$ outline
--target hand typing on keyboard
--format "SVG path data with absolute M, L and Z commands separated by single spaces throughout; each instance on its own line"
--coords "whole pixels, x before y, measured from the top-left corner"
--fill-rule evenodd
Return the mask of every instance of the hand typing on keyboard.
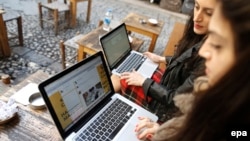
M 143 140 L 141 139 L 145 140 L 146 138 L 150 140 L 152 139 L 152 137 L 158 129 L 159 128 L 159 124 L 155 122 L 154 122 L 148 118 L 146 117 L 138 117 L 139 121 L 139 122 L 136 126 L 135 131 L 137 134 L 138 139 Z
M 125 81 L 128 85 L 141 86 L 142 86 L 144 82 L 146 79 L 147 78 L 144 78 L 141 74 L 134 70 L 131 72 L 125 72 L 121 74 L 121 79 L 125 79 Z

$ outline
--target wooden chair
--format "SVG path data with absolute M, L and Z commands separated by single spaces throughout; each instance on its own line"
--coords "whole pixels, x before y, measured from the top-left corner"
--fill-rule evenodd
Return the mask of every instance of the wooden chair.
M 12 10 L 6 10 L 6 12 L 7 13 L 3 14 L 3 17 L 4 23 L 7 29 L 7 33 L 11 36 L 8 36 L 8 40 L 10 40 L 18 38 L 19 42 L 19 45 L 22 46 L 23 46 L 23 38 L 22 23 L 22 18 L 20 14 Z M 17 29 L 17 33 L 13 31 L 12 31 L 9 29 L 8 28 L 7 24 L 12 21 L 13 21 L 16 20 Z
M 185 24 L 177 22 L 176 22 L 172 31 L 169 38 L 168 42 L 162 55 L 163 56 L 173 56 L 174 54 L 175 48 L 179 41 L 182 37 L 185 29 Z M 166 69 L 166 65 L 163 63 L 161 63 L 160 66 L 161 69 Z
M 39 15 L 39 19 L 41 28 L 43 28 L 43 22 L 46 22 L 50 24 L 53 24 L 55 29 L 55 35 L 59 34 L 58 33 L 59 19 L 59 13 L 60 13 L 64 12 L 65 16 L 65 18 L 67 21 L 67 25 L 69 28 L 70 24 L 70 10 L 71 4 L 67 4 L 66 0 L 63 1 L 65 2 L 61 2 L 56 0 L 48 0 L 48 3 L 43 4 L 40 2 L 38 3 Z M 43 15 L 45 14 L 45 11 L 47 11 L 47 16 Z
M 71 62 L 77 61 L 78 48 L 79 48 L 78 44 L 75 42 L 84 36 L 83 34 L 79 34 L 74 37 L 64 42 L 62 39 L 60 42 L 60 46 L 59 44 L 61 57 L 62 69 L 64 69 L 68 67 L 66 66 L 70 66 L 74 64 L 74 63 Z M 68 47 L 72 49 L 75 49 L 76 53 L 72 56 L 69 56 L 67 53 L 66 47 Z

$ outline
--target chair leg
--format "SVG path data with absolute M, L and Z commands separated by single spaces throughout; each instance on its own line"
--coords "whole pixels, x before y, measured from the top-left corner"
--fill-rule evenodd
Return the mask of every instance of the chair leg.
M 17 18 L 18 34 L 19 44 L 21 46 L 23 46 L 23 37 L 22 24 L 22 17 L 21 16 Z
M 39 17 L 40 27 L 43 28 L 43 23 L 42 18 L 43 20 L 42 7 L 41 2 L 39 2 L 38 5 L 39 13 Z
M 64 42 L 62 39 L 60 42 L 60 46 L 59 44 L 60 48 L 61 58 L 62 68 L 65 69 L 66 67 L 66 61 L 65 57 L 66 59 L 65 51 L 65 47 Z
M 55 10 L 54 11 L 54 21 L 55 31 L 55 35 L 59 34 L 58 33 L 58 23 L 59 25 L 58 20 L 58 9 L 57 9 Z
M 92 0 L 88 0 L 88 4 L 87 13 L 86 20 L 88 24 L 90 20 L 91 10 Z
M 67 21 L 67 28 L 71 27 L 70 26 L 70 13 L 71 12 L 67 11 L 65 13 L 65 18 Z

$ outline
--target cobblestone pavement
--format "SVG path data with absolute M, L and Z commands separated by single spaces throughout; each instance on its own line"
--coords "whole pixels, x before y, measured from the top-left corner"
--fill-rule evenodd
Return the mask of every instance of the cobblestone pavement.
M 133 12 L 151 17 L 157 16 L 165 22 L 163 30 L 158 38 L 154 52 L 158 54 L 161 54 L 165 47 L 174 24 L 176 21 L 185 22 L 186 16 L 175 14 L 159 8 L 155 6 L 145 5 L 139 3 L 143 0 L 93 0 L 92 3 L 91 17 L 89 23 L 85 23 L 86 15 L 87 2 L 78 3 L 77 20 L 77 25 L 75 28 L 65 29 L 61 28 L 57 36 L 54 35 L 53 27 L 45 24 L 44 30 L 40 28 L 38 20 L 38 2 L 44 2 L 48 0 L 0 0 L 0 6 L 3 5 L 7 13 L 10 10 L 18 12 L 22 15 L 23 22 L 24 47 L 16 46 L 12 46 L 12 55 L 8 58 L 0 58 L 0 76 L 3 74 L 9 74 L 11 77 L 12 83 L 15 84 L 19 82 L 31 74 L 38 70 L 42 70 L 52 75 L 62 70 L 60 61 L 59 44 L 60 39 L 66 40 L 72 38 L 78 33 L 85 34 L 96 28 L 99 20 L 101 20 L 105 12 L 109 8 L 113 8 L 113 16 L 114 20 L 119 21 L 127 15 L 128 13 Z M 143 52 L 147 50 L 150 42 L 150 39 L 144 36 L 137 34 L 134 35 L 145 40 L 144 44 L 139 51 Z M 16 25 L 14 21 L 7 24 L 8 30 L 16 31 Z M 10 42 L 10 44 L 17 44 L 16 40 Z M 139 1 L 138 4 L 134 1 Z

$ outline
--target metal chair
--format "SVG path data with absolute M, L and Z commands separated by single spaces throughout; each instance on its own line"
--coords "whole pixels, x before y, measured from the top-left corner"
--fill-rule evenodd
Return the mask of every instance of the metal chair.
M 71 3 L 67 4 L 66 0 L 63 1 L 65 2 L 61 2 L 56 0 L 49 0 L 47 1 L 49 2 L 44 4 L 40 2 L 38 3 L 39 13 L 39 19 L 41 28 L 43 28 L 44 27 L 43 22 L 46 22 L 50 24 L 53 24 L 55 29 L 54 30 L 56 36 L 58 34 L 59 18 L 59 13 L 60 13 L 64 12 L 65 16 L 66 21 L 67 19 L 67 27 L 71 26 L 70 25 L 70 4 Z M 45 16 L 45 11 L 47 11 L 47 16 Z

